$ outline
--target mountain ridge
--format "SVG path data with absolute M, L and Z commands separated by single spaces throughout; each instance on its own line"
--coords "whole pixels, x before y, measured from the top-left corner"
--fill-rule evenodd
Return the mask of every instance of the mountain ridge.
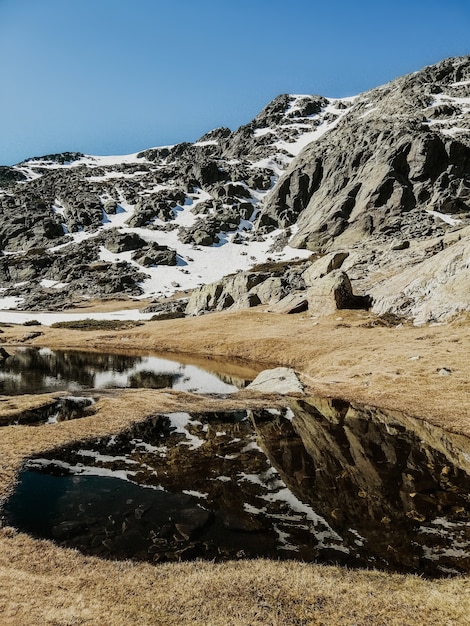
M 220 293 L 226 292 L 225 275 L 249 271 L 257 264 L 305 260 L 307 270 L 310 256 L 344 252 L 342 263 L 332 271 L 346 272 L 356 293 L 378 313 L 390 312 L 416 321 L 445 320 L 460 311 L 468 311 L 468 284 L 470 205 L 470 56 L 445 60 L 351 98 L 333 99 L 320 96 L 282 94 L 269 103 L 252 121 L 234 131 L 226 128 L 212 129 L 195 142 L 159 147 L 120 157 L 94 157 L 72 152 L 29 159 L 15 166 L 0 168 L 0 247 L 0 288 L 5 302 L 27 309 L 43 308 L 60 309 L 86 298 L 120 296 L 161 298 L 177 292 L 200 289 L 203 301 L 207 284 L 216 281 Z M 289 278 L 267 274 L 263 297 L 249 297 L 250 288 L 218 298 L 215 307 L 243 307 L 269 303 L 312 288 L 306 307 L 315 312 L 316 284 L 306 285 L 301 272 L 290 272 Z M 410 265 L 424 269 L 420 288 L 406 278 Z M 440 280 L 455 285 L 437 298 L 436 272 L 440 268 Z M 215 308 L 208 304 L 196 310 L 197 314 Z

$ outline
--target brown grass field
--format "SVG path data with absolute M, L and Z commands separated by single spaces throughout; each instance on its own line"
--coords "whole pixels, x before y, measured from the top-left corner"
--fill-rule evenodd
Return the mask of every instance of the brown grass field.
M 109 626 L 146 625 L 326 625 L 470 625 L 470 580 L 465 577 L 430 581 L 417 576 L 365 571 L 287 561 L 243 561 L 220 564 L 201 562 L 156 565 L 103 561 L 4 528 L 0 530 L 0 625 L 26 626 L 35 625 L 72 626 L 84 624 Z M 18 344 L 126 353 L 139 352 L 176 356 L 179 360 L 247 377 L 267 367 L 287 365 L 296 369 L 310 394 L 338 397 L 400 411 L 460 434 L 470 437 L 470 364 L 469 353 L 470 321 L 466 316 L 445 325 L 387 327 L 371 313 L 343 311 L 334 316 L 315 319 L 307 315 L 276 315 L 258 309 L 239 313 L 219 313 L 195 318 L 152 322 L 122 331 L 77 331 L 43 327 L 3 326 L 0 338 L 8 352 Z M 27 456 L 72 441 L 118 431 L 156 411 L 201 410 L 221 405 L 219 400 L 175 391 L 130 390 L 102 395 L 94 415 L 52 427 L 5 426 L 0 441 L 0 494 L 4 496 L 13 488 L 17 471 Z M 11 415 L 46 402 L 49 396 L 0 397 L 0 415 Z M 223 402 L 223 407 L 266 405 L 267 397 L 241 392 Z M 44 333 L 34 340 L 22 341 L 32 329 Z M 284 403 L 283 397 L 269 397 L 270 405 Z

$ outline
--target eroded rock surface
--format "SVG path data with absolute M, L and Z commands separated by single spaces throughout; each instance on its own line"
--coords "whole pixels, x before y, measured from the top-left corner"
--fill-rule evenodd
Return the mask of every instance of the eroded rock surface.
M 230 308 L 236 310 L 264 304 L 274 305 L 287 298 L 279 310 L 304 311 L 306 304 L 315 315 L 335 310 L 333 306 L 315 306 L 337 270 L 344 272 L 342 292 L 351 284 L 347 307 L 370 307 L 378 313 L 390 313 L 418 321 L 445 320 L 462 311 L 468 311 L 468 247 L 470 228 L 470 57 L 448 59 L 353 98 L 331 99 L 320 96 L 281 95 L 268 104 L 254 120 L 234 131 L 223 127 L 208 132 L 196 142 L 151 149 L 123 157 L 94 157 L 72 152 L 35 158 L 0 170 L 0 290 L 22 307 L 58 309 L 83 299 L 109 297 L 137 297 L 145 294 L 157 300 L 178 290 L 198 289 L 188 304 L 188 315 Z M 256 270 L 256 265 L 294 259 L 296 253 L 305 260 L 310 252 L 324 257 L 299 277 L 294 263 L 291 274 Z M 297 292 L 311 290 L 304 298 Z

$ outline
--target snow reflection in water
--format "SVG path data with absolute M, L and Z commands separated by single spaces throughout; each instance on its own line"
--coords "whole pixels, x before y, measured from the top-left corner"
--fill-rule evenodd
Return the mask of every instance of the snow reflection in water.
M 211 393 L 228 393 L 236 391 L 238 386 L 244 386 L 245 380 L 237 380 L 226 382 L 216 374 L 197 367 L 154 356 L 135 356 L 114 354 L 71 351 L 55 351 L 45 348 L 21 348 L 0 361 L 0 394 L 8 395 L 62 391 L 78 392 L 89 389 L 120 388 L 126 387 L 158 389 L 168 387 L 178 390 Z
M 106 558 L 131 558 L 158 561 L 198 558 L 219 559 L 263 556 L 330 562 L 439 576 L 470 571 L 470 467 L 466 440 L 407 417 L 336 401 L 312 399 L 293 401 L 290 410 L 156 415 L 124 433 L 85 444 L 76 444 L 37 459 L 31 459 L 20 477 L 19 488 L 6 506 L 6 520 L 21 529 Z

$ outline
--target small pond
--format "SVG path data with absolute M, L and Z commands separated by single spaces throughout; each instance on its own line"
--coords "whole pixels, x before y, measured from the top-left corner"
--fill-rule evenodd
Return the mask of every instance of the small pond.
M 148 388 L 157 389 L 169 387 L 177 390 L 210 393 L 231 393 L 244 386 L 248 381 L 238 378 L 231 379 L 195 366 L 153 356 L 137 356 L 88 352 L 51 350 L 47 348 L 28 348 L 18 348 L 8 356 L 0 361 L 0 394 L 7 395 L 45 393 L 59 391 L 80 392 L 93 389 L 120 388 Z
M 465 451 L 465 440 L 405 417 L 342 402 L 311 399 L 293 400 L 290 409 L 228 412 L 156 414 L 122 434 L 72 445 L 28 461 L 20 476 L 18 487 L 3 510 L 4 522 L 27 532 L 103 558 L 146 560 L 156 562 L 201 558 L 219 560 L 250 557 L 285 558 L 418 573 L 432 578 L 470 572 L 470 457 Z

